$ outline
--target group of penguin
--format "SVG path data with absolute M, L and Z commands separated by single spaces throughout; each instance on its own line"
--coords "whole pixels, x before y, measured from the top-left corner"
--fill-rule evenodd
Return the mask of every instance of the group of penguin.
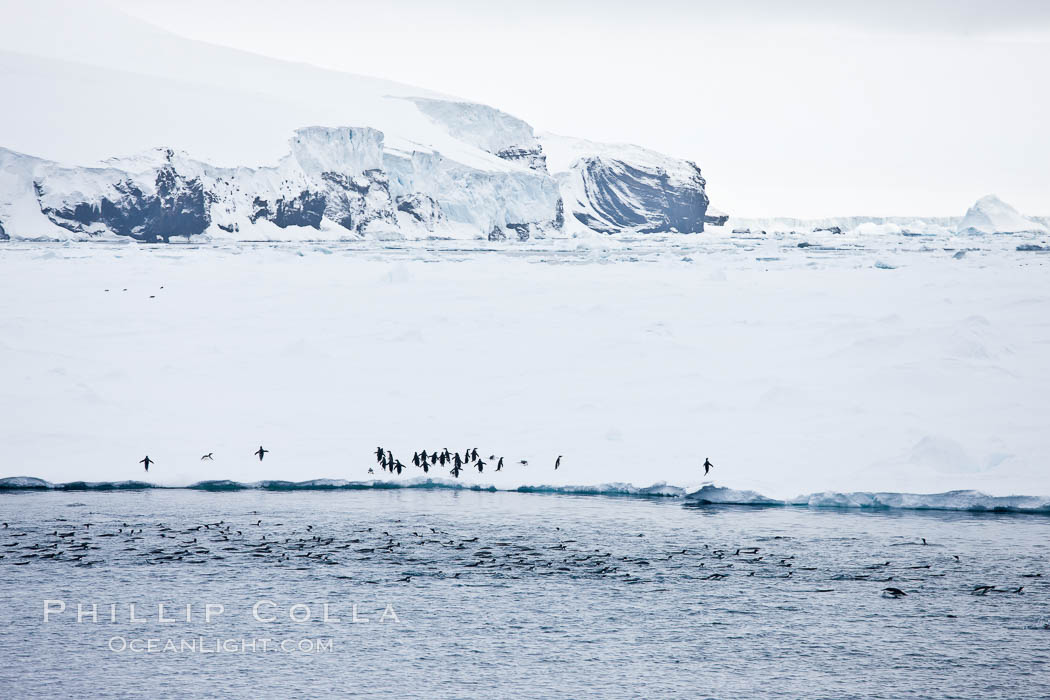
M 479 473 L 483 473 L 485 467 L 488 463 L 481 458 L 476 447 L 464 451 L 463 456 L 458 452 L 452 453 L 446 448 L 440 451 L 421 450 L 414 453 L 411 462 L 425 473 L 429 473 L 430 467 L 452 465 L 450 473 L 454 478 L 459 478 L 464 468 L 474 466 Z M 392 451 L 380 446 L 376 448 L 375 455 L 378 463 L 383 470 L 399 475 L 408 467 L 393 455 Z M 488 457 L 490 462 L 495 462 L 495 471 L 500 472 L 504 467 L 504 458 L 493 454 Z M 560 467 L 563 456 L 559 454 L 554 463 L 555 471 Z M 528 466 L 528 460 L 520 459 L 517 464 Z M 374 468 L 368 468 L 368 474 L 374 474 Z
M 265 454 L 271 452 L 262 446 L 260 446 L 253 454 L 258 457 L 259 461 L 263 461 Z M 155 464 L 155 460 L 152 460 L 147 454 L 139 463 L 144 465 L 145 471 L 148 472 L 151 464 Z M 214 461 L 213 452 L 209 452 L 201 457 L 201 461 Z

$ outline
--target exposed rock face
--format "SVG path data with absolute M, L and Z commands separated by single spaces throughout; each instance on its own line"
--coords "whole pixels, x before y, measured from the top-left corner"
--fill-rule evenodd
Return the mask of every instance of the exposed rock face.
M 103 183 L 102 194 L 96 199 L 69 203 L 69 198 L 54 190 L 52 184 L 56 179 L 34 182 L 41 211 L 53 223 L 72 232 L 97 235 L 105 229 L 119 236 L 124 236 L 147 242 L 169 241 L 172 236 L 189 236 L 203 233 L 210 224 L 209 207 L 211 200 L 200 178 L 188 178 L 179 174 L 172 166 L 158 169 L 152 183 L 142 183 L 111 169 L 104 173 L 113 179 Z M 66 202 L 61 205 L 48 202 Z
M 513 162 L 521 162 L 531 169 L 540 172 L 547 172 L 546 159 L 541 147 L 537 144 L 534 148 L 508 148 L 500 150 L 495 154 L 501 158 Z
M 0 224 L 0 240 L 9 240 L 10 237 L 8 235 L 5 231 L 1 221 Z
M 606 144 L 548 134 L 540 136 L 550 167 L 559 183 L 568 217 L 567 228 L 575 221 L 593 231 L 610 234 L 625 232 L 642 233 L 701 232 L 705 223 L 724 224 L 728 217 L 715 210 L 708 221 L 708 199 L 705 189 L 706 183 L 698 167 L 692 162 L 675 158 L 634 146 Z
M 508 223 L 507 228 L 514 231 L 519 241 L 524 242 L 529 240 L 530 236 L 530 225 L 527 223 Z
M 488 241 L 505 241 L 507 237 L 504 231 L 500 227 L 496 226 L 488 233 Z
M 398 197 L 396 201 L 397 210 L 406 214 L 424 227 L 427 231 L 431 232 L 446 219 L 437 201 L 424 194 L 415 193 Z
M 703 231 L 705 215 L 709 200 L 704 189 L 706 183 L 695 164 L 691 178 L 683 182 L 674 182 L 664 169 L 636 166 L 621 160 L 596 156 L 583 159 L 574 166 L 586 197 L 585 206 L 572 213 L 578 220 L 591 229 L 604 233 L 614 233 L 626 229 L 634 229 L 641 233 L 692 232 Z
M 830 226 L 826 227 L 817 227 L 813 229 L 813 232 L 826 232 L 831 234 L 836 235 L 842 234 L 842 229 L 838 226 Z
M 729 218 L 728 214 L 708 208 L 708 209 L 704 217 L 704 222 L 706 225 L 717 226 L 724 226 L 727 222 Z
M 278 198 L 274 201 L 268 201 L 257 195 L 253 201 L 253 212 L 249 215 L 249 219 L 253 224 L 262 219 L 269 221 L 281 228 L 286 228 L 290 226 L 307 226 L 319 229 L 326 205 L 325 195 L 304 190 L 299 195 L 289 198 Z

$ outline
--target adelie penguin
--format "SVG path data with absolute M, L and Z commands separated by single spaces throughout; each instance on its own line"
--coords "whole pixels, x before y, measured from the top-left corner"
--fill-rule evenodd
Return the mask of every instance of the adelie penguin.
M 154 461 L 150 459 L 147 454 L 143 459 L 138 462 L 144 464 L 145 470 L 148 473 L 150 465 L 154 463 Z
M 270 451 L 265 449 L 260 445 L 259 449 L 255 452 L 253 454 L 258 456 L 260 462 L 263 461 L 264 455 Z
M 560 467 L 560 463 L 563 455 L 559 455 L 556 460 L 554 467 L 555 471 L 556 470 Z
M 705 458 L 705 461 L 703 465 L 704 469 L 704 475 L 706 476 L 713 467 L 713 465 L 708 458 Z

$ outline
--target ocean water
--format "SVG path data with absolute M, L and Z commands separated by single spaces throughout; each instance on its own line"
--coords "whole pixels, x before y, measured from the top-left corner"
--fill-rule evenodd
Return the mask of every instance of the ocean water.
M 1050 697 L 1050 517 L 1027 514 L 702 505 L 677 499 L 415 489 L 316 491 L 232 491 L 168 490 L 0 493 L 0 677 L 3 697 L 276 697 L 822 697 L 937 698 Z M 887 598 L 890 586 L 907 595 Z

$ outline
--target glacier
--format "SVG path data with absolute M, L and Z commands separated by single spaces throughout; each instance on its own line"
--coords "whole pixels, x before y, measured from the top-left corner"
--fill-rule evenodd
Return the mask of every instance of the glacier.
M 473 238 L 529 240 L 532 236 L 575 236 L 584 230 L 596 233 L 702 231 L 708 200 L 698 166 L 649 152 L 645 159 L 634 159 L 630 148 L 612 158 L 607 147 L 576 159 L 565 172 L 552 176 L 547 170 L 543 146 L 525 123 L 483 105 L 421 99 L 416 101 L 455 134 L 489 150 L 505 167 L 479 167 L 450 158 L 433 149 L 388 147 L 383 132 L 370 127 L 303 127 L 289 139 L 289 153 L 273 166 L 220 167 L 165 147 L 126 157 L 113 157 L 93 167 L 68 166 L 0 147 L 0 219 L 6 238 L 37 240 L 74 240 L 126 238 L 152 243 L 171 242 L 172 238 L 218 240 L 299 240 Z M 565 197 L 570 196 L 572 220 L 566 226 Z
M 106 7 L 89 7 L 71 0 L 46 0 L 22 8 L 0 27 L 0 65 L 6 102 L 19 108 L 0 111 L 0 240 L 127 240 L 140 242 L 471 239 L 518 242 L 547 237 L 584 237 L 603 234 L 702 230 L 708 202 L 704 179 L 694 164 L 634 147 L 577 141 L 575 162 L 548 168 L 548 148 L 560 147 L 523 120 L 496 108 L 397 83 L 291 63 L 181 38 Z M 111 99 L 115 94 L 134 94 L 134 101 Z

